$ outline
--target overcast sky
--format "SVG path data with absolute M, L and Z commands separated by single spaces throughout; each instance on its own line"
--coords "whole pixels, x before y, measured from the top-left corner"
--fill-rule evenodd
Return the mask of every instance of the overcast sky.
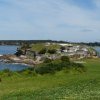
M 43 39 L 61 40 L 76 41 L 83 41 L 87 42 L 92 41 L 100 41 L 100 0 L 0 0 L 0 40 L 19 40 L 23 39 L 25 40 L 36 39 L 34 40 Z

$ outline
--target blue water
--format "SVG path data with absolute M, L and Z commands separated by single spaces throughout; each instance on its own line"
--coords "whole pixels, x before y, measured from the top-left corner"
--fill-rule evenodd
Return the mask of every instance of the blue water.
M 100 47 L 96 46 L 98 47 L 94 47 L 94 48 L 97 52 L 99 57 L 100 57 Z
M 8 45 L 4 46 L 0 46 L 0 52 L 1 56 L 3 54 L 14 54 L 16 51 L 18 47 L 19 46 L 15 46 Z
M 28 66 L 26 65 L 17 64 L 5 63 L 0 62 L 0 70 L 8 69 L 12 71 L 21 71 L 28 68 Z
M 29 68 L 29 66 L 20 64 L 16 64 L 8 63 L 0 62 L 0 70 L 8 69 L 12 71 L 19 71 Z M 19 46 L 12 46 L 8 45 L 10 46 L 6 45 L 8 46 L 0 46 L 0 55 L 7 54 L 14 54 L 16 51 L 18 47 Z

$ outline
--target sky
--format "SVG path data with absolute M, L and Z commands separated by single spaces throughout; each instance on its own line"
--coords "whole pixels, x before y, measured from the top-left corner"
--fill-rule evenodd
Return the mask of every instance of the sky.
M 93 42 L 97 41 L 100 42 L 100 0 L 0 0 L 0 40 L 49 40 L 60 40 L 76 42 Z

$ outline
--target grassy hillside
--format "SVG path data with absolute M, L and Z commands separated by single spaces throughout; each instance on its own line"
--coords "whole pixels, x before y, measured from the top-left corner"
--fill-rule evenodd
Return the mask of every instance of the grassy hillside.
M 0 100 L 63 100 L 99 100 L 100 98 L 100 59 L 92 59 L 90 60 L 84 61 L 86 62 L 85 65 L 87 68 L 87 72 L 83 73 L 76 73 L 72 71 L 70 71 L 70 73 L 65 72 L 67 71 L 62 71 L 57 73 L 53 75 L 48 74 L 46 75 L 41 76 L 41 75 L 36 76 L 34 75 L 25 75 L 25 73 L 19 74 L 14 72 L 12 76 L 5 76 L 7 75 L 1 76 L 2 81 L 0 83 Z

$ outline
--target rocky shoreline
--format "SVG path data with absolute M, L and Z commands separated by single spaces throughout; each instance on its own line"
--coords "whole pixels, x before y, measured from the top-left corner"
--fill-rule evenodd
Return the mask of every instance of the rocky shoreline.
M 31 66 L 33 67 L 37 64 L 42 63 L 38 61 L 35 61 L 32 59 L 27 58 L 26 56 L 22 56 L 18 57 L 14 55 L 9 55 L 11 54 L 7 55 L 0 55 L 0 62 L 8 63 L 21 64 Z

